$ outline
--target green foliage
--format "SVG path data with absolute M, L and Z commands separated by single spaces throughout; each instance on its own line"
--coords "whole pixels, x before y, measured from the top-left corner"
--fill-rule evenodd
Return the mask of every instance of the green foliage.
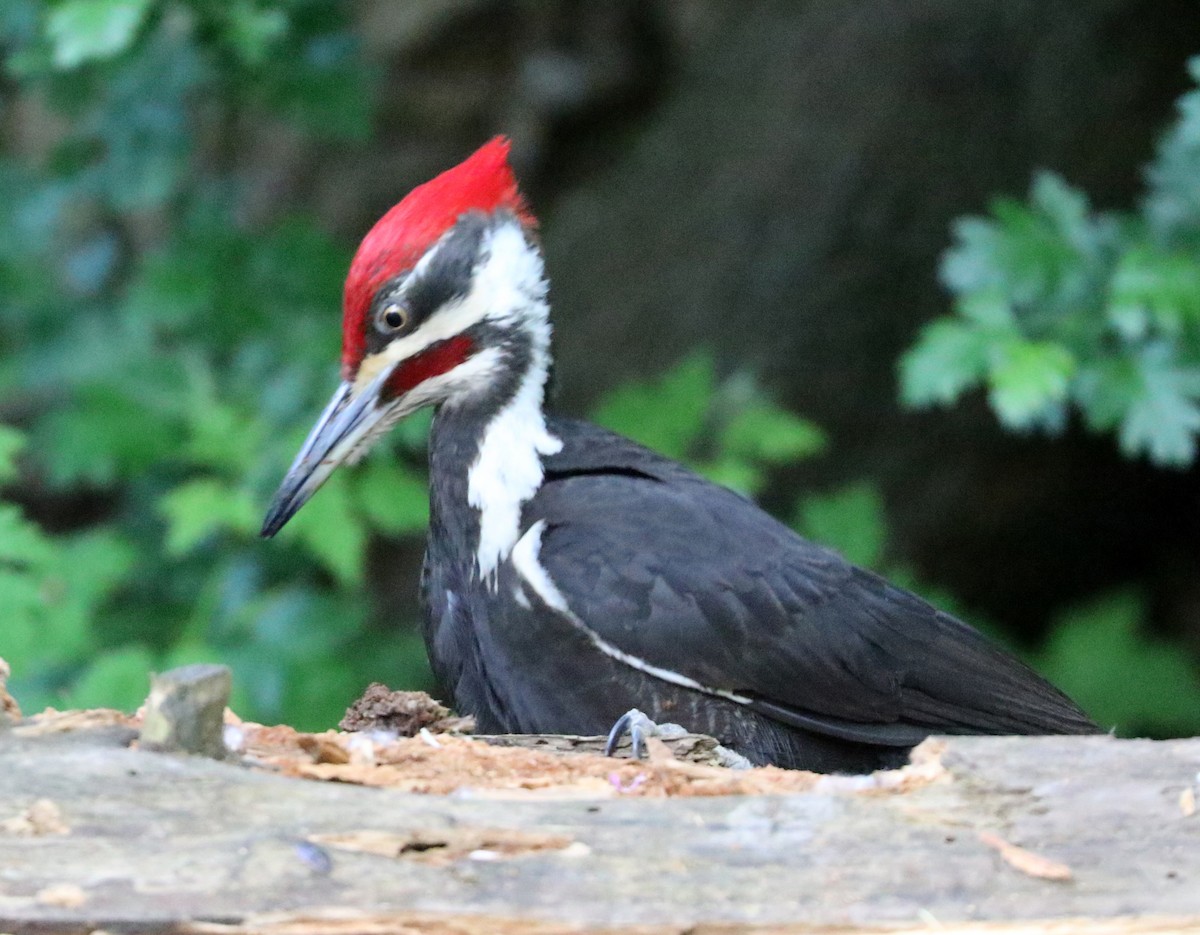
M 334 383 L 339 287 L 350 253 L 301 215 L 250 226 L 238 220 L 238 162 L 200 158 L 203 136 L 240 121 L 285 120 L 315 138 L 361 138 L 369 124 L 372 87 L 343 6 L 314 0 L 208 2 L 171 0 L 9 0 L 0 16 L 5 68 L 17 94 L 56 114 L 54 134 L 37 158 L 0 158 L 0 295 L 0 407 L 29 413 L 21 472 L 13 462 L 22 437 L 0 427 L 0 480 L 32 491 L 35 504 L 90 491 L 110 504 L 104 523 L 45 532 L 10 503 L 0 501 L 0 652 L 13 664 L 15 689 L 28 709 L 51 703 L 133 706 L 144 696 L 149 671 L 185 661 L 216 659 L 233 663 L 246 716 L 326 727 L 369 679 L 389 677 L 414 648 L 392 621 L 371 620 L 361 582 L 370 532 L 412 533 L 426 510 L 423 480 L 401 465 L 420 461 L 421 442 L 408 434 L 400 444 L 401 462 L 334 479 L 276 543 L 256 539 L 264 505 Z M 423 655 L 416 653 L 410 684 L 426 683 Z
M 125 51 L 133 42 L 150 8 L 150 0 L 67 0 L 51 10 L 47 18 L 45 32 L 53 47 L 53 62 L 57 68 L 72 69 L 88 61 L 112 58 Z
M 597 405 L 593 417 L 597 422 L 670 457 L 688 462 L 693 468 L 713 480 L 750 495 L 762 490 L 770 467 L 790 463 L 819 452 L 825 445 L 825 436 L 815 425 L 773 404 L 753 380 L 743 373 L 718 382 L 712 354 L 697 350 L 658 379 L 628 382 L 607 394 Z
M 985 387 L 991 407 L 1003 425 L 1014 430 L 1062 431 L 1073 408 L 1091 431 L 1115 434 L 1122 451 L 1130 457 L 1145 456 L 1160 466 L 1183 467 L 1194 463 L 1200 420 L 1200 162 L 1200 89 L 1181 98 L 1178 120 L 1160 142 L 1156 158 L 1147 171 L 1147 191 L 1138 213 L 1093 211 L 1084 195 L 1050 172 L 1037 175 L 1027 203 L 1003 198 L 993 205 L 991 218 L 962 218 L 954 226 L 955 244 L 944 257 L 941 278 L 954 297 L 955 315 L 930 323 L 900 363 L 901 399 L 910 406 L 947 405 L 975 387 Z M 1190 62 L 1192 75 L 1200 82 L 1200 60 Z
M 1142 623 L 1146 615 L 1142 600 L 1130 592 L 1120 592 L 1102 597 L 1069 612 L 1058 621 L 1046 646 L 1033 660 L 1040 670 L 1084 707 L 1102 727 L 1114 726 L 1125 735 L 1188 736 L 1200 733 L 1200 675 L 1181 648 L 1145 635 Z
M 1200 427 L 1200 89 L 1182 96 L 1177 121 L 1165 134 L 1146 173 L 1147 191 L 1137 212 L 1102 212 L 1091 209 L 1085 196 L 1052 173 L 1038 174 L 1026 203 L 1004 198 L 993 204 L 991 218 L 963 218 L 954 225 L 955 244 L 942 259 L 941 278 L 954 297 L 954 315 L 931 322 L 900 362 L 901 398 L 909 406 L 949 405 L 971 389 L 983 387 L 996 417 L 1010 430 L 1061 432 L 1073 410 L 1091 432 L 1113 434 L 1126 457 L 1144 456 L 1157 465 L 1180 468 L 1194 464 Z M 1057 620 L 1049 643 L 1033 662 L 1104 724 L 1165 735 L 1200 731 L 1200 680 L 1184 649 L 1147 638 L 1142 604 L 1134 595 L 1124 594 L 1100 599 Z M 1200 57 L 1188 63 L 1193 78 L 1200 83 Z
M 887 532 L 884 503 L 878 489 L 868 483 L 859 483 L 821 495 L 809 496 L 800 500 L 794 525 L 805 536 L 837 551 L 850 562 L 866 568 L 883 568 Z
M 89 626 L 91 619 L 112 595 L 133 564 L 133 552 L 123 541 L 103 530 L 63 537 L 49 537 L 13 504 L 0 501 L 0 620 L 4 621 L 2 654 L 14 669 L 14 688 L 24 696 L 26 690 L 36 698 L 42 686 L 59 672 L 78 669 L 98 648 L 97 634 Z M 0 426 L 0 481 L 18 477 L 13 460 L 21 446 L 22 437 L 8 426 Z
M 311 138 L 361 139 L 369 131 L 373 88 L 342 5 L 310 0 L 205 2 L 201 0 L 11 0 L 0 13 L 0 38 L 13 91 L 55 114 L 54 133 L 37 158 L 0 157 L 0 199 L 8 209 L 0 223 L 0 406 L 27 414 L 24 434 L 0 427 L 0 479 L 47 505 L 86 491 L 106 503 L 104 520 L 45 531 L 9 502 L 0 502 L 0 651 L 14 667 L 14 686 L 27 708 L 73 704 L 135 705 L 144 695 L 149 671 L 192 661 L 221 660 L 234 666 L 239 710 L 247 717 L 326 727 L 370 679 L 427 686 L 428 668 L 414 628 L 370 614 L 363 580 L 371 535 L 423 537 L 429 510 L 422 458 L 427 420 L 414 419 L 394 431 L 394 442 L 356 471 L 339 471 L 273 542 L 256 538 L 265 504 L 333 386 L 339 289 L 350 254 L 300 214 L 249 225 L 237 213 L 240 185 L 236 150 L 217 160 L 204 154 L 205 139 L 234 126 L 274 119 Z M 770 405 L 746 379 L 716 382 L 711 361 L 697 355 L 658 385 L 616 393 L 608 407 L 669 453 L 697 455 L 704 470 L 750 491 L 761 486 L 764 469 L 820 447 L 817 430 Z M 20 472 L 14 460 L 28 436 Z

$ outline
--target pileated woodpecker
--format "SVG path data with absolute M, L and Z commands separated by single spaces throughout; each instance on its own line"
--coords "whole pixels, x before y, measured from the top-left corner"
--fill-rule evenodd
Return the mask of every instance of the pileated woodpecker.
M 546 277 L 531 215 L 508 163 L 508 142 L 496 137 L 459 165 L 412 191 L 369 230 L 352 262 L 345 286 L 341 383 L 284 480 L 263 523 L 265 537 L 277 532 L 341 463 L 354 463 L 396 421 L 426 405 L 436 409 L 429 445 L 431 515 L 422 585 L 424 636 L 435 673 L 457 707 L 487 732 L 600 733 L 635 708 L 714 737 L 755 762 L 828 771 L 866 771 L 903 762 L 910 748 L 930 733 L 1089 733 L 1098 729 L 1066 696 L 968 626 L 795 533 L 737 494 L 715 485 L 665 457 L 594 425 L 545 414 L 542 402 L 551 359 Z

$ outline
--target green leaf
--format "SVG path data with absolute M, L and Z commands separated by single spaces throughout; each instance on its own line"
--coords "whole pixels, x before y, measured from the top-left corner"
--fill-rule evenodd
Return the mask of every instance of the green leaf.
M 46 24 L 46 34 L 52 44 L 54 64 L 61 69 L 68 70 L 90 61 L 112 58 L 124 52 L 133 42 L 151 7 L 151 0 L 66 0 L 49 12 Z
M 1142 391 L 1142 380 L 1136 360 L 1123 356 L 1096 359 L 1081 366 L 1073 391 L 1078 404 L 1089 428 L 1095 431 L 1110 431 L 1116 429 L 1124 418 L 1132 403 Z
M 63 580 L 65 597 L 90 612 L 124 585 L 134 571 L 138 557 L 136 549 L 120 532 L 110 526 L 94 528 L 79 534 L 53 540 L 59 554 L 54 564 L 54 573 Z
M 1002 290 L 994 286 L 990 286 L 958 295 L 955 304 L 955 310 L 965 319 L 996 335 L 1015 331 L 1016 323 L 1011 304 Z
M 155 670 L 155 662 L 149 650 L 140 645 L 107 652 L 92 660 L 84 671 L 62 698 L 62 706 L 70 708 L 85 708 L 108 707 L 130 712 L 138 708 L 148 693 L 150 675 Z
M 802 534 L 816 542 L 838 551 L 850 562 L 867 568 L 880 568 L 887 536 L 884 504 L 878 491 L 872 484 L 860 483 L 826 494 L 805 498 L 800 505 L 795 526 Z
M 825 434 L 814 424 L 772 404 L 759 402 L 742 409 L 726 424 L 720 434 L 720 446 L 732 455 L 773 464 L 789 463 L 820 452 L 826 444 Z
M 216 398 L 202 399 L 193 395 L 188 414 L 188 439 L 182 450 L 193 465 L 242 475 L 253 468 L 262 456 L 270 429 L 259 420 L 256 413 L 247 412 Z
M 1145 355 L 1139 365 L 1140 386 L 1130 400 L 1119 430 L 1119 441 L 1123 451 L 1134 456 L 1144 454 L 1161 466 L 1183 468 L 1194 462 L 1196 455 L 1196 435 L 1200 428 L 1200 406 L 1196 403 L 1200 394 L 1200 368 L 1181 369 L 1163 362 L 1152 355 Z
M 0 642 L 0 654 L 11 666 L 15 677 L 22 678 L 35 675 L 55 660 L 57 646 L 47 644 L 44 622 L 45 594 L 40 579 L 24 570 L 11 568 L 0 563 L 0 619 L 3 623 L 3 638 Z
M 96 383 L 76 393 L 73 405 L 47 414 L 38 425 L 38 453 L 53 480 L 61 485 L 83 482 L 101 486 L 113 484 L 120 476 L 133 476 L 150 469 L 176 452 L 180 444 L 180 432 L 176 422 L 149 407 L 147 397 L 134 398 L 118 379 Z
M 594 409 L 593 418 L 601 424 L 672 458 L 685 459 L 705 426 L 705 421 L 716 389 L 715 370 L 711 354 L 700 350 L 687 357 L 657 380 L 629 382 L 609 392 Z
M 1030 201 L 1053 223 L 1054 227 L 1067 241 L 1079 246 L 1089 240 L 1091 219 L 1087 198 L 1083 193 L 1073 188 L 1056 172 L 1040 171 L 1035 176 L 1031 191 Z
M 18 473 L 15 463 L 16 457 L 25 446 L 25 439 L 23 434 L 10 426 L 0 424 L 0 485 L 16 479 Z
M 160 511 L 168 523 L 165 546 L 168 554 L 177 556 L 189 552 L 206 539 L 219 532 L 230 531 L 244 535 L 254 534 L 261 520 L 259 506 L 247 490 L 230 488 L 225 482 L 211 478 L 202 478 L 184 483 L 164 496 L 160 502 Z
M 286 47 L 282 55 L 277 53 L 264 73 L 264 95 L 272 109 L 281 112 L 319 138 L 366 141 L 372 130 L 371 114 L 377 82 L 359 51 L 359 42 L 350 28 L 344 28 L 341 32 L 314 35 Z
M 1117 430 L 1121 449 L 1129 457 L 1147 456 L 1155 463 L 1165 467 L 1186 467 L 1196 459 L 1196 434 L 1200 431 L 1200 367 L 1182 368 L 1173 363 L 1168 349 L 1161 345 L 1152 345 L 1133 357 L 1110 358 L 1092 363 L 1081 371 L 1075 394 L 1090 429 L 1098 431 Z
M 229 0 L 224 11 L 225 27 L 225 37 L 245 64 L 255 66 L 263 64 L 273 47 L 286 34 L 289 24 L 288 19 L 283 10 L 275 8 L 261 8 L 250 0 Z
M 716 483 L 750 497 L 760 491 L 766 479 L 763 471 L 752 462 L 742 457 L 723 456 L 713 460 L 699 463 L 694 467 L 701 475 Z
M 1159 241 L 1174 243 L 1193 241 L 1200 233 L 1200 90 L 1193 89 L 1178 100 L 1179 118 L 1159 143 L 1155 159 L 1148 168 L 1149 191 L 1145 200 L 1145 216 Z M 1189 60 L 1188 66 L 1193 82 L 1200 83 L 1200 56 Z
M 379 529 L 396 535 L 423 532 L 428 526 L 429 493 L 427 480 L 389 458 L 372 458 L 352 481 L 352 487 L 360 508 L 371 523 Z
M 363 571 L 367 536 L 363 521 L 354 510 L 346 476 L 341 473 L 334 473 L 283 530 L 282 538 L 297 541 L 345 586 L 359 584 Z
M 938 404 L 945 405 L 953 402 L 965 391 L 979 384 L 987 371 L 988 340 L 986 335 L 975 327 L 950 318 L 943 318 L 929 324 L 922 331 L 918 342 L 903 355 L 899 363 L 901 398 L 904 405 L 915 408 Z
M 994 349 L 989 376 L 989 402 L 1003 424 L 1010 428 L 1023 429 L 1046 424 L 1047 415 L 1058 409 L 1067 398 L 1071 378 L 1077 368 L 1075 358 L 1064 346 L 1049 342 L 1013 341 Z
M 992 219 L 966 218 L 954 222 L 955 245 L 944 255 L 940 270 L 942 281 L 960 301 L 981 293 L 988 297 L 981 311 L 994 320 L 1003 303 L 1020 314 L 1049 315 L 1053 321 L 1089 297 L 1097 289 L 1115 227 L 1110 218 L 1090 213 L 1086 198 L 1055 174 L 1042 172 L 1035 177 L 1028 204 L 1011 199 L 999 199 L 992 205 Z
M 1175 336 L 1186 326 L 1194 326 L 1200 323 L 1200 258 L 1190 254 L 1168 253 L 1147 244 L 1134 247 L 1122 257 L 1112 277 L 1107 315 L 1121 335 L 1128 340 L 1144 338 L 1152 322 L 1162 332 Z
M 0 503 L 0 618 L 4 638 L 0 639 L 0 652 L 34 679 L 47 671 L 77 662 L 91 646 L 90 625 L 98 602 L 109 593 L 114 579 L 122 576 L 128 568 L 127 552 L 103 533 L 63 540 L 46 537 L 37 526 L 24 519 L 13 505 Z
M 1035 660 L 1035 667 L 1082 706 L 1104 728 L 1115 726 L 1121 733 L 1138 735 L 1148 731 L 1160 736 L 1190 736 L 1200 731 L 1200 676 L 1183 646 L 1169 644 L 1141 632 L 1141 621 L 1145 619 L 1144 603 L 1134 593 L 1124 592 L 1103 597 L 1067 613 L 1053 627 L 1048 644 Z
M 36 525 L 26 520 L 17 506 L 0 501 L 0 563 L 7 563 L 38 571 L 42 570 L 53 557 L 53 549 L 50 542 Z

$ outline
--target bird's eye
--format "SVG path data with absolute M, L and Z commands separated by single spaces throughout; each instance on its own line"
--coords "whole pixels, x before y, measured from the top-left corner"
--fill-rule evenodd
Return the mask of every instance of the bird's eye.
M 397 330 L 405 326 L 409 319 L 409 314 L 407 310 L 400 305 L 390 304 L 383 309 L 380 318 L 381 322 L 390 330 Z

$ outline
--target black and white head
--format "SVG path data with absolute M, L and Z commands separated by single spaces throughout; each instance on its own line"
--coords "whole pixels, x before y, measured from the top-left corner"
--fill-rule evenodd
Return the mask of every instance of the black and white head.
M 270 536 L 280 530 L 340 464 L 356 462 L 399 419 L 425 406 L 478 406 L 490 414 L 471 473 L 470 500 L 481 512 L 480 570 L 489 572 L 507 548 L 517 509 L 542 480 L 540 455 L 556 451 L 560 443 L 546 432 L 541 406 L 549 357 L 550 332 L 543 261 L 534 234 L 536 222 L 524 203 L 508 161 L 509 142 L 498 136 L 460 164 L 415 189 L 375 223 L 352 260 L 345 287 L 342 380 L 278 490 L 264 522 L 263 535 Z

